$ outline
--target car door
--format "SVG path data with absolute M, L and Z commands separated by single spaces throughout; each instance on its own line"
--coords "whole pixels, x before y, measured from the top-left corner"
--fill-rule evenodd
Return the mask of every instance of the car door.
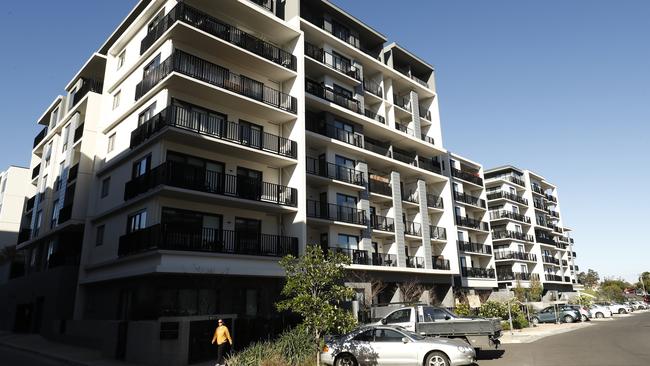
M 552 322 L 556 319 L 555 318 L 552 307 L 548 307 L 539 312 L 539 320 L 542 322 Z
M 374 340 L 372 343 L 372 348 L 375 352 L 375 365 L 382 366 L 397 366 L 416 365 L 418 356 L 416 348 L 417 344 L 410 342 L 405 343 L 401 340 L 406 336 L 395 330 L 387 328 L 376 328 Z
M 400 326 L 411 331 L 415 331 L 414 320 L 411 308 L 406 308 L 404 309 L 400 309 L 388 315 L 385 319 L 385 325 Z
M 371 328 L 358 334 L 349 341 L 345 346 L 345 350 L 353 354 L 360 366 L 371 366 L 377 364 L 376 350 L 374 348 L 374 342 L 375 328 Z

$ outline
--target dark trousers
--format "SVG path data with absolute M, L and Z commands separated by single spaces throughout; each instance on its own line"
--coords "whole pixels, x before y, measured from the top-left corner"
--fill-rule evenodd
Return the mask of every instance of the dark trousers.
M 218 355 L 217 359 L 217 363 L 221 365 L 225 364 L 224 361 L 225 363 L 224 357 L 227 351 L 228 343 L 229 342 L 225 342 L 223 343 L 218 345 L 217 348 L 217 355 Z

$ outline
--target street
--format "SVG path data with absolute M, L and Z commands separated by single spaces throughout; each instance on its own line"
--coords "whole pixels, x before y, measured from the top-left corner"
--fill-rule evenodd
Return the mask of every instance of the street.
M 483 366 L 584 366 L 645 366 L 650 365 L 650 313 L 643 313 L 610 320 L 593 322 L 591 326 L 566 333 L 547 337 L 529 344 L 512 344 L 504 345 L 502 349 L 506 352 L 498 358 L 489 359 L 500 355 L 499 351 L 479 355 L 478 365 Z
M 39 356 L 33 353 L 17 350 L 3 346 L 0 346 L 0 365 L 3 366 L 63 366 L 68 364 Z

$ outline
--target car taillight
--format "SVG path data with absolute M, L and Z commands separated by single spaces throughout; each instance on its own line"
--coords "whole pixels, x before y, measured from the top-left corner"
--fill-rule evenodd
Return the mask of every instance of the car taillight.
M 323 349 L 322 350 L 323 353 L 325 353 L 329 352 L 329 349 L 327 345 L 324 345 Z

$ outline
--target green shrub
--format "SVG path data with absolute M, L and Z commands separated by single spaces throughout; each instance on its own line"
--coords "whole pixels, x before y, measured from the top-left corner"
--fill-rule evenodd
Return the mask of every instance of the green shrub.
M 471 314 L 471 310 L 469 304 L 465 303 L 461 303 L 457 305 L 457 306 L 454 310 L 455 314 L 462 317 L 470 316 Z
M 510 330 L 510 325 L 508 321 L 501 321 L 502 330 L 505 331 Z
M 303 328 L 297 327 L 281 334 L 276 340 L 259 342 L 252 344 L 246 348 L 228 358 L 227 363 L 230 366 L 310 366 L 315 363 L 312 339 Z
M 508 330 L 510 329 L 509 322 L 509 318 L 508 305 L 503 303 L 489 301 L 484 303 L 479 310 L 479 316 L 489 318 L 500 318 L 506 323 L 508 323 Z M 510 306 L 510 315 L 512 316 L 513 328 L 516 329 L 521 329 L 529 326 L 528 320 L 518 304 L 512 303 Z M 503 330 L 506 330 L 505 326 Z

